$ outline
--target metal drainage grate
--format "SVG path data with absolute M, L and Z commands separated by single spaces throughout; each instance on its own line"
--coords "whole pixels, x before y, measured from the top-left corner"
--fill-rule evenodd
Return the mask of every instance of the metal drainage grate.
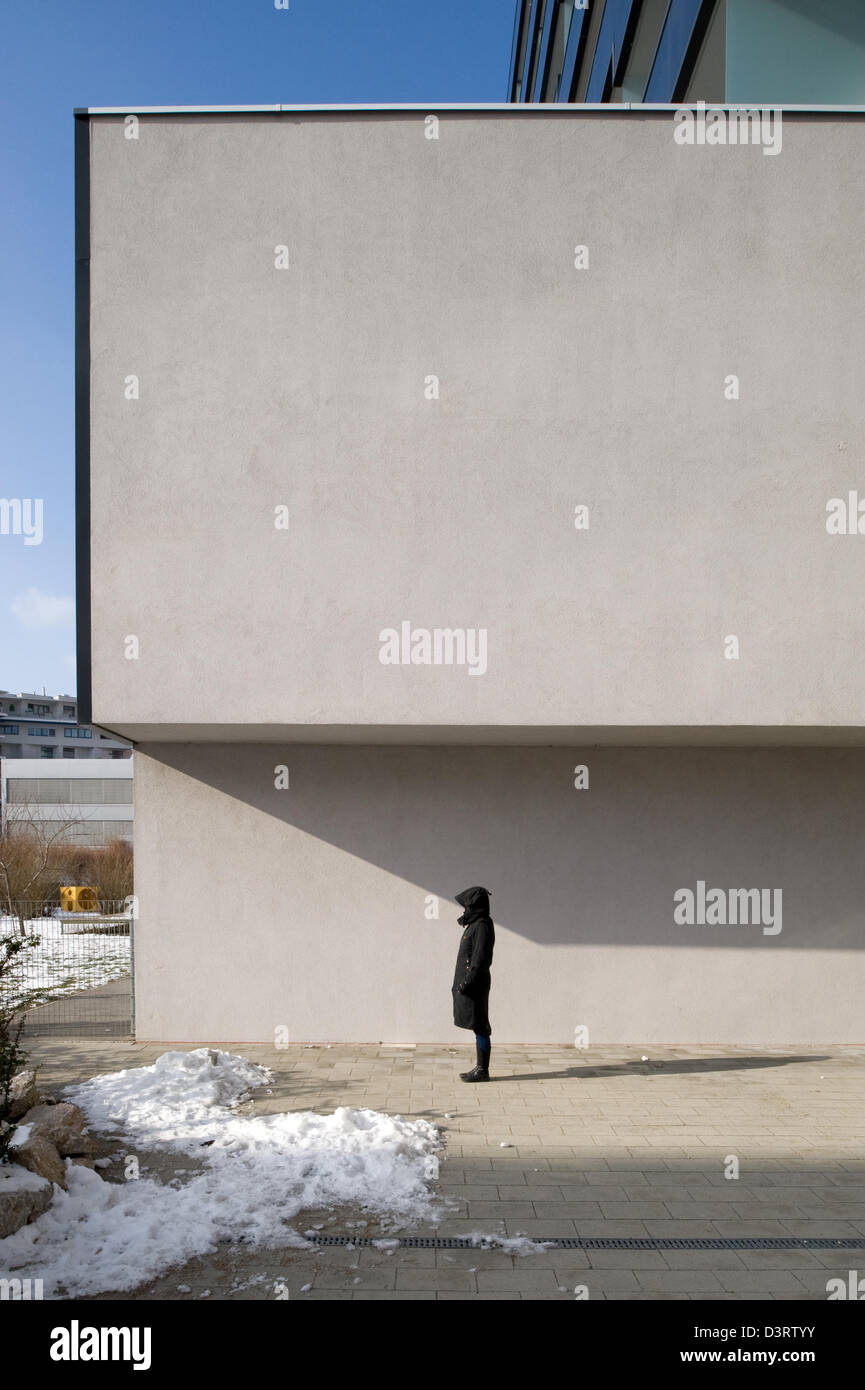
M 617 1238 L 573 1237 L 560 1238 L 524 1237 L 538 1244 L 560 1249 L 609 1250 L 773 1250 L 814 1249 L 849 1250 L 865 1249 L 865 1236 L 854 1238 L 746 1237 L 737 1238 L 729 1237 L 684 1238 L 668 1237 L 621 1237 Z M 502 1248 L 498 1238 L 491 1237 L 484 1241 L 474 1240 L 464 1237 L 420 1237 L 382 1238 L 336 1235 L 319 1236 L 309 1237 L 311 1244 L 322 1246 L 374 1246 L 384 1239 L 391 1245 L 401 1248 L 463 1249 Z

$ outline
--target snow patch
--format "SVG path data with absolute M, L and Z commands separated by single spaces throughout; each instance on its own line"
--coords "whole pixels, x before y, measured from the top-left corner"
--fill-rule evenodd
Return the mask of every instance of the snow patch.
M 159 1149 L 169 1148 L 187 1152 L 186 1142 L 200 1143 L 218 1133 L 226 1116 L 218 1112 L 238 1104 L 272 1077 L 272 1072 L 239 1056 L 214 1049 L 201 1048 L 188 1052 L 167 1052 L 153 1064 L 96 1077 L 81 1085 L 65 1088 L 71 1099 L 85 1112 L 90 1128 L 109 1132 L 122 1127 L 141 1146 Z
M 536 1241 L 524 1236 L 520 1236 L 509 1238 L 477 1232 L 467 1234 L 464 1238 L 470 1241 L 471 1245 L 483 1249 L 499 1249 L 507 1253 L 519 1256 L 544 1252 L 554 1247 L 550 1242 Z
M 0 1166 L 0 1193 L 7 1194 L 24 1191 L 35 1191 L 45 1187 L 48 1180 L 16 1163 L 5 1163 Z M 0 1251 L 5 1243 L 0 1240 Z
M 15 1003 L 30 989 L 46 989 L 54 999 L 82 990 L 94 988 L 112 980 L 128 976 L 130 972 L 130 935 L 80 932 L 65 935 L 60 920 L 50 918 L 33 918 L 25 922 L 26 935 L 39 937 L 39 946 L 33 951 L 21 951 L 4 980 L 8 1003 Z M 18 918 L 0 915 L 0 937 L 18 932 Z
M 187 1181 L 165 1186 L 146 1176 L 119 1183 L 104 1182 L 94 1171 L 67 1162 L 68 1191 L 57 1190 L 49 1210 L 0 1244 L 0 1268 L 43 1278 L 45 1297 L 83 1297 L 96 1292 L 133 1289 L 167 1269 L 214 1250 L 221 1241 L 261 1248 L 313 1248 L 289 1223 L 303 1210 L 348 1205 L 393 1221 L 434 1220 L 438 1209 L 425 1177 L 429 1157 L 440 1145 L 439 1133 L 431 1123 L 341 1107 L 326 1116 L 304 1111 L 253 1117 L 236 1113 L 237 1103 L 271 1076 L 268 1070 L 235 1055 L 203 1048 L 189 1053 L 167 1052 L 151 1066 L 101 1076 L 67 1090 L 96 1132 L 122 1129 L 129 1148 L 140 1154 L 149 1147 L 195 1155 L 206 1166 Z

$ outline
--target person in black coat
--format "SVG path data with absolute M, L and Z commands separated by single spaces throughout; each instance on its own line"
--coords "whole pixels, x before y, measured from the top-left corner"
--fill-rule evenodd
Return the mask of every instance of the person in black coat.
M 484 887 L 474 886 L 457 895 L 455 900 L 464 910 L 457 923 L 464 928 L 459 946 L 452 990 L 454 1023 L 458 1027 L 474 1030 L 476 1039 L 476 1065 L 471 1071 L 460 1074 L 462 1080 L 469 1082 L 484 1082 L 489 1080 L 489 1065 L 491 1054 L 491 1029 L 488 1013 L 488 1003 L 491 984 L 490 967 L 492 962 L 495 938 L 494 925 L 489 914 L 489 893 Z

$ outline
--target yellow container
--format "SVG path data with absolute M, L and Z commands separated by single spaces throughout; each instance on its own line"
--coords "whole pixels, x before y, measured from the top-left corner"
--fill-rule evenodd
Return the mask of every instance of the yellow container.
M 61 910 L 72 912 L 98 911 L 99 906 L 98 902 L 97 889 L 91 886 L 60 886 L 60 900 Z

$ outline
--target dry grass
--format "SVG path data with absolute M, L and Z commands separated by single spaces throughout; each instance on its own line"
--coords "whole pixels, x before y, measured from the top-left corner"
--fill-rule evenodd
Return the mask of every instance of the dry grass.
M 121 839 L 99 848 L 73 846 L 58 838 L 50 839 L 28 827 L 16 827 L 0 838 L 0 909 L 15 915 L 14 903 L 26 903 L 29 916 L 59 905 L 59 889 L 61 885 L 84 885 L 96 887 L 100 902 L 117 903 L 133 893 L 133 854 L 131 846 Z

